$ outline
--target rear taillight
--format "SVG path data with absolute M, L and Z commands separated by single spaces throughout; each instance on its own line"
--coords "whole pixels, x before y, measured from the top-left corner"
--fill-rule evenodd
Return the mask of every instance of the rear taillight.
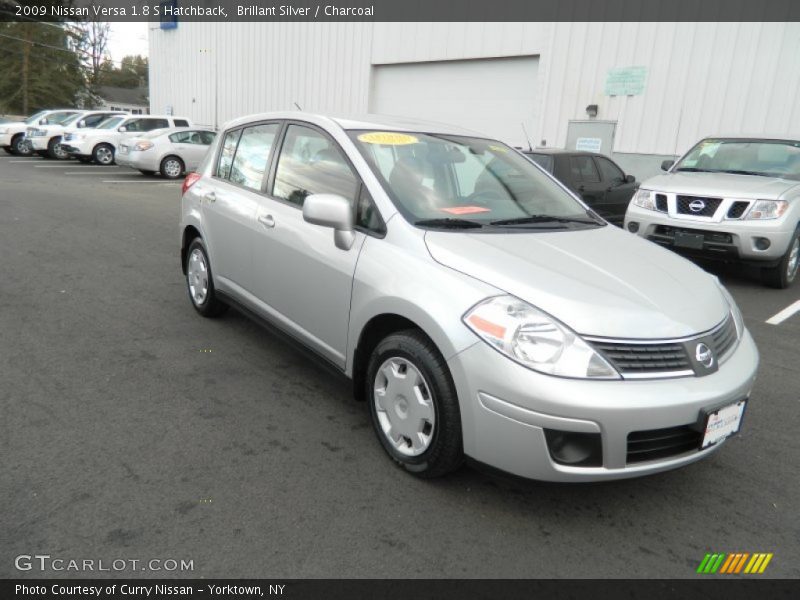
M 201 175 L 195 172 L 191 172 L 186 176 L 182 185 L 182 195 L 186 193 L 201 177 Z

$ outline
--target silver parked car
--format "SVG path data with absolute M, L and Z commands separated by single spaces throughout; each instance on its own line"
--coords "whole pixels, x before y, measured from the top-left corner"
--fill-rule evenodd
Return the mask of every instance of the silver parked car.
M 773 287 L 786 288 L 796 279 L 800 262 L 800 140 L 777 136 L 745 137 L 738 136 L 704 138 L 674 164 L 666 160 L 662 167 L 667 173 L 645 181 L 627 209 L 625 224 L 628 230 L 691 257 L 750 263 L 760 267 L 764 282 Z
M 675 254 L 607 224 L 550 175 L 504 143 L 453 127 L 378 117 L 340 118 L 292 112 L 255 115 L 228 122 L 198 171 L 185 178 L 181 205 L 180 244 L 189 297 L 198 314 L 215 317 L 236 304 L 295 338 L 354 381 L 356 396 L 367 400 L 378 439 L 392 460 L 417 476 L 432 477 L 453 471 L 467 457 L 517 475 L 541 480 L 582 481 L 631 477 L 678 467 L 710 455 L 739 429 L 756 373 L 758 353 L 735 302 L 716 278 Z
M 116 155 L 116 164 L 137 169 L 148 176 L 158 172 L 164 177 L 170 179 L 178 178 L 186 172 L 195 170 L 205 156 L 215 137 L 214 130 L 199 128 L 177 128 L 156 130 L 135 138 L 126 139 L 119 143 Z

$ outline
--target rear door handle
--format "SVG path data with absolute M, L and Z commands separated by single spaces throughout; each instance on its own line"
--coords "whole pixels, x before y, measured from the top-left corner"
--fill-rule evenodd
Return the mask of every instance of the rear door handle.
M 268 228 L 273 228 L 275 225 L 275 221 L 272 215 L 260 215 L 257 220 L 264 226 Z
M 212 191 L 205 194 L 204 197 L 208 202 L 212 203 L 216 201 L 216 196 L 215 192 Z

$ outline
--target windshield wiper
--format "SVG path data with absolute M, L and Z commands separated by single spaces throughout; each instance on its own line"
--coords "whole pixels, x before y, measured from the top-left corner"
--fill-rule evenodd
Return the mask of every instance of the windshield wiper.
M 693 167 L 681 167 L 674 170 L 677 171 L 698 172 L 713 172 L 711 171 L 712 170 Z
M 483 224 L 476 221 L 456 218 L 432 218 L 430 219 L 424 219 L 415 221 L 414 224 L 418 226 L 440 228 L 467 229 L 482 228 Z
M 553 222 L 562 223 L 576 223 L 598 225 L 602 224 L 600 220 L 569 217 L 563 217 L 540 214 L 510 219 L 491 221 L 490 225 L 498 226 L 507 225 L 518 225 Z
M 738 170 L 732 169 L 730 170 L 720 170 L 719 172 L 732 174 L 749 175 L 767 177 L 774 177 L 771 175 L 759 172 L 744 170 Z

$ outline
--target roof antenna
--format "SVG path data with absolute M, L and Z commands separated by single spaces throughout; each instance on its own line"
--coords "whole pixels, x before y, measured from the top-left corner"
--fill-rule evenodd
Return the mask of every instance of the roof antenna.
M 525 138 L 528 144 L 529 150 L 531 153 L 533 150 L 532 145 L 526 129 L 525 126 L 524 121 L 521 125 L 525 136 Z
M 299 106 L 297 102 L 293 102 L 294 106 L 300 111 L 302 111 L 302 108 Z

